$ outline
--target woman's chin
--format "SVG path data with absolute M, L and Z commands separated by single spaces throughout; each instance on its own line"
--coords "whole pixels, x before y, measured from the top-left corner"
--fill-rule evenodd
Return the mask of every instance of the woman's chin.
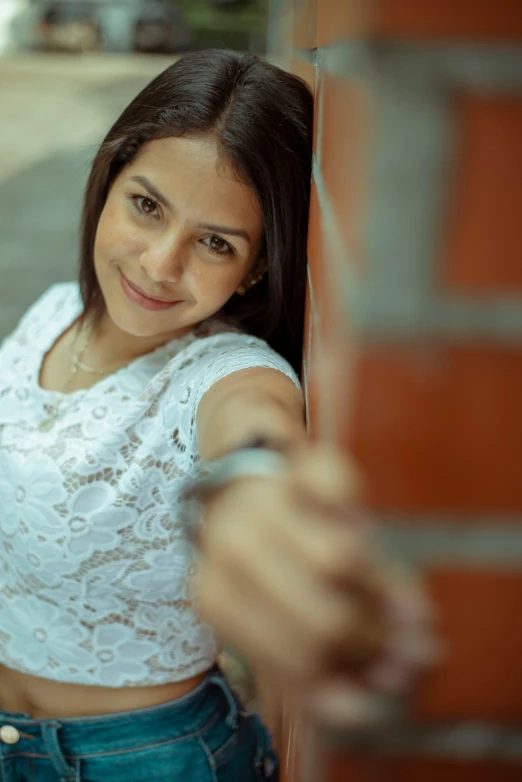
M 168 341 L 176 337 L 176 335 L 185 333 L 192 328 L 192 324 L 171 322 L 166 323 L 157 318 L 140 318 L 136 316 L 136 313 L 128 314 L 121 311 L 113 312 L 108 307 L 108 315 L 111 322 L 125 337 L 132 338 L 139 340 L 146 340 L 160 344 Z M 154 320 L 157 322 L 150 322 Z

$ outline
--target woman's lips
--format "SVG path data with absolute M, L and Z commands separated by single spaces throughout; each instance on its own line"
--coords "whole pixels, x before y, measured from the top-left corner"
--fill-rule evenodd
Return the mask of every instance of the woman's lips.
M 120 274 L 120 281 L 123 291 L 130 301 L 147 310 L 156 311 L 169 309 L 182 302 L 178 301 L 167 301 L 154 299 L 146 295 L 133 285 L 125 276 L 121 271 Z

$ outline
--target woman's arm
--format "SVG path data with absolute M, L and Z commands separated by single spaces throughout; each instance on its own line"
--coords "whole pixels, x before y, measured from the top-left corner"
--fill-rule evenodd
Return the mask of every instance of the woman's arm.
M 311 442 L 305 435 L 302 395 L 282 373 L 264 368 L 240 371 L 216 383 L 203 398 L 197 415 L 198 437 L 202 459 L 215 459 L 257 437 L 286 441 L 291 447 L 288 460 L 280 475 L 235 478 L 205 501 L 205 527 L 199 539 L 198 604 L 202 618 L 212 624 L 221 638 L 236 647 L 277 694 L 309 709 L 328 720 L 367 720 L 374 712 L 372 688 L 401 691 L 413 673 L 428 662 L 432 651 L 425 597 L 415 583 L 398 582 L 384 564 L 368 533 L 368 525 L 357 513 L 357 481 L 350 461 L 339 449 Z
M 235 372 L 214 384 L 201 400 L 197 413 L 197 425 L 199 452 L 202 459 L 211 460 L 237 448 L 254 437 L 274 438 L 290 444 L 306 440 L 303 396 L 291 380 L 281 372 L 267 368 L 253 368 Z
M 291 444 L 304 441 L 306 437 L 303 396 L 291 380 L 279 371 L 265 368 L 256 368 L 238 371 L 217 382 L 202 399 L 197 412 L 197 426 L 199 451 L 202 459 L 209 460 L 220 457 L 257 437 L 275 438 L 279 441 Z M 274 737 L 274 744 L 278 746 L 282 725 L 283 704 L 280 696 L 270 679 L 259 670 L 254 670 L 256 698 L 260 704 L 263 717 Z M 234 672 L 238 666 L 231 665 L 228 657 L 224 654 L 222 662 L 234 685 Z

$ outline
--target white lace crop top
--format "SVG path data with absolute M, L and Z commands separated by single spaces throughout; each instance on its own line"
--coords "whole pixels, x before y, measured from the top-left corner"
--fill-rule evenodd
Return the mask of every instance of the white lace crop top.
M 213 665 L 219 650 L 213 632 L 192 612 L 188 585 L 195 566 L 189 544 L 184 540 L 178 514 L 181 479 L 197 470 L 198 455 L 195 416 L 201 397 L 219 379 L 235 371 L 254 366 L 272 367 L 288 375 L 299 388 L 299 381 L 289 364 L 264 342 L 214 318 L 97 382 L 93 387 L 65 395 L 40 388 L 38 375 L 45 353 L 82 312 L 78 284 L 66 283 L 53 286 L 28 312 L 12 335 L 0 345 L 0 662 L 10 668 L 57 681 L 115 687 L 157 685 L 190 677 Z M 59 416 L 49 431 L 38 428 L 58 401 Z

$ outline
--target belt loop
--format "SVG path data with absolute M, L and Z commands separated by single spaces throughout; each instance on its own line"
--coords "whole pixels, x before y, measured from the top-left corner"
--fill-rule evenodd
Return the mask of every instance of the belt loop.
M 52 720 L 45 720 L 41 722 L 42 736 L 51 760 L 62 782 L 82 782 L 79 779 L 79 762 L 76 769 L 69 765 L 65 759 L 60 746 L 58 736 L 58 732 L 62 727 L 59 722 Z
M 222 674 L 216 674 L 209 677 L 208 681 L 219 687 L 222 691 L 230 708 L 230 711 L 226 719 L 227 724 L 232 728 L 236 728 L 238 724 L 238 710 L 236 698 Z

